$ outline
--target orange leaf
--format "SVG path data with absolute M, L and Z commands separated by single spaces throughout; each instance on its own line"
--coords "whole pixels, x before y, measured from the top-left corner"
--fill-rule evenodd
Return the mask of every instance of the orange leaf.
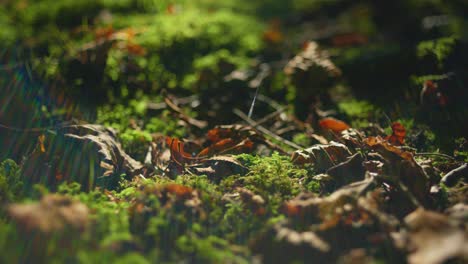
M 346 34 L 341 34 L 337 35 L 332 38 L 332 44 L 339 47 L 355 45 L 362 45 L 367 43 L 368 42 L 368 38 L 364 35 L 357 33 L 344 33 Z
M 44 144 L 45 140 L 45 135 L 43 134 L 39 136 L 38 139 L 40 150 L 41 153 L 45 153 L 46 151 Z
M 364 138 L 364 143 L 371 147 L 371 148 L 387 152 L 392 153 L 406 160 L 411 161 L 413 160 L 413 154 L 410 152 L 402 150 L 396 146 L 392 144 L 380 137 L 369 137 L 365 139 Z
M 284 204 L 282 208 L 282 212 L 289 217 L 295 217 L 300 215 L 301 213 L 300 208 L 297 206 L 289 202 L 288 202 Z
M 206 156 L 211 154 L 214 152 L 218 152 L 229 148 L 236 144 L 234 140 L 230 138 L 225 138 L 227 139 L 223 139 L 208 147 L 202 150 L 198 155 L 199 156 Z
M 137 44 L 133 43 L 127 43 L 125 48 L 128 52 L 129 53 L 134 55 L 141 56 L 146 54 L 146 49 L 143 47 Z
M 345 130 L 350 128 L 350 126 L 344 122 L 340 120 L 333 118 L 324 118 L 319 121 L 319 123 L 320 127 L 331 130 L 334 132 L 338 133 Z
M 183 142 L 176 138 L 166 137 L 166 144 L 169 146 L 171 154 L 171 160 L 172 160 L 180 164 L 184 164 L 193 160 L 194 159 L 191 154 L 188 153 L 184 151 L 184 146 Z
M 62 181 L 64 178 L 63 174 L 61 172 L 57 171 L 56 170 L 55 177 L 56 181 Z
M 391 144 L 396 145 L 403 145 L 405 140 L 406 133 L 406 129 L 405 128 L 402 124 L 398 122 L 394 122 L 391 126 L 392 130 L 392 135 L 386 137 L 386 141 L 387 139 Z
M 177 184 L 169 184 L 164 187 L 164 190 L 168 193 L 174 194 L 177 198 L 190 198 L 192 195 L 193 189 L 189 187 L 183 185 Z
M 281 21 L 277 19 L 273 19 L 269 24 L 269 26 L 268 28 L 263 34 L 263 40 L 269 43 L 276 44 L 274 43 L 278 43 L 282 41 L 284 37 L 281 31 Z
M 111 38 L 115 32 L 115 31 L 112 26 L 107 26 L 109 27 L 105 27 L 96 29 L 94 33 L 96 41 L 97 40 L 107 40 L 111 39 Z
M 220 135 L 220 130 L 219 128 L 215 128 L 210 130 L 209 130 L 207 134 L 207 138 L 212 142 L 216 142 L 220 140 L 221 136 Z

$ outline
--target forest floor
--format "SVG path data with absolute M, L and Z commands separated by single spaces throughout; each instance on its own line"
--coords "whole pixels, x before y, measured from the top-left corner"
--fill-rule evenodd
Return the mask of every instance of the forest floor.
M 191 0 L 82 0 L 5 1 L 0 7 L 0 217 L 0 263 L 278 263 L 465 263 L 468 259 L 468 91 L 468 20 L 464 13 L 468 7 L 461 1 L 363 1 Z

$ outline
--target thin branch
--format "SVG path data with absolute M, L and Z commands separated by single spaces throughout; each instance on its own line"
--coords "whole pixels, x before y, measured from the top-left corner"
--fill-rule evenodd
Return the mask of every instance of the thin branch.
M 239 109 L 234 109 L 233 112 L 235 114 L 241 118 L 245 121 L 251 126 L 264 134 L 269 136 L 297 150 L 303 149 L 302 147 L 292 142 L 277 135 L 264 127 L 259 125 L 255 126 L 255 121 L 251 119 Z
M 416 153 L 413 155 L 418 156 L 436 156 L 448 159 L 455 161 L 457 160 L 453 157 L 446 154 L 440 153 L 428 153 L 424 152 L 422 153 Z
M 256 121 L 254 123 L 252 126 L 254 126 L 254 127 L 262 124 L 268 121 L 281 114 L 287 107 L 283 106 L 282 107 L 274 112 L 271 113 Z
M 258 94 L 257 99 L 258 100 L 268 104 L 269 105 L 277 110 L 281 108 L 282 106 L 282 105 L 273 99 L 269 97 L 262 94 Z
M 276 129 L 276 134 L 281 135 L 286 133 L 289 132 L 297 130 L 297 128 L 295 126 L 291 125 L 277 130 Z
M 184 113 L 182 109 L 180 108 L 175 104 L 167 97 L 164 100 L 167 106 L 172 110 L 177 113 L 178 113 L 180 118 L 185 121 L 189 124 L 193 126 L 197 127 L 201 129 L 205 128 L 208 124 L 206 121 L 203 121 L 195 119 L 191 117 Z

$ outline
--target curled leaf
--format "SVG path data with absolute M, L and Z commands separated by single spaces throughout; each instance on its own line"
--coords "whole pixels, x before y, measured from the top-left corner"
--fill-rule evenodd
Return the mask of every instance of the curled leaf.
M 386 141 L 387 139 L 391 144 L 396 145 L 404 145 L 406 133 L 406 129 L 405 128 L 402 124 L 398 122 L 394 122 L 391 126 L 392 130 L 392 134 L 391 135 L 386 137 Z
M 404 219 L 410 230 L 409 237 L 409 246 L 413 249 L 408 258 L 408 262 L 412 264 L 426 263 L 429 264 L 436 264 L 445 263 L 449 260 L 453 260 L 468 261 L 468 237 L 465 230 L 459 227 L 457 222 L 444 215 L 419 208 Z
M 320 128 L 321 127 L 324 129 L 328 129 L 333 131 L 334 132 L 339 133 L 345 130 L 350 128 L 350 126 L 344 122 L 340 120 L 333 118 L 324 118 L 319 121 Z
M 316 169 L 320 172 L 325 171 L 331 167 L 336 165 L 341 162 L 345 161 L 347 157 L 351 156 L 351 153 L 347 147 L 343 144 L 331 141 L 329 144 L 325 145 L 318 144 L 311 147 L 307 149 L 297 151 L 293 153 L 292 158 L 292 162 L 296 164 L 304 164 L 309 163 L 314 164 Z
M 82 204 L 81 202 L 75 201 L 68 197 L 54 194 L 43 196 L 40 202 L 28 204 L 14 204 L 9 206 L 8 213 L 21 231 L 27 234 L 38 232 L 45 234 L 61 233 L 64 232 L 80 233 L 84 231 L 88 225 L 89 210 L 86 205 Z

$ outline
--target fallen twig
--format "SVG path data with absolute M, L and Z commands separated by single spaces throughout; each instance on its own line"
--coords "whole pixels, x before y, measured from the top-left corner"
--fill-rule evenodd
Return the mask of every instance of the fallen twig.
M 287 107 L 283 106 L 271 113 L 256 121 L 255 121 L 253 126 L 256 127 L 254 126 L 260 125 L 264 123 L 281 114 Z
M 452 160 L 456 161 L 456 159 L 455 158 L 450 156 L 446 154 L 438 153 L 428 153 L 422 152 L 424 153 L 416 153 L 413 155 L 418 156 L 436 156 Z
M 233 112 L 235 114 L 241 118 L 245 121 L 251 126 L 264 134 L 269 136 L 297 150 L 303 149 L 303 148 L 293 142 L 290 141 L 279 136 L 262 126 L 258 125 L 254 126 L 256 122 L 250 118 L 240 110 L 238 109 L 234 109 Z
M 178 113 L 181 119 L 194 126 L 201 129 L 205 128 L 208 124 L 206 121 L 203 121 L 192 118 L 187 115 L 175 104 L 167 97 L 164 100 L 168 107 L 175 112 Z

